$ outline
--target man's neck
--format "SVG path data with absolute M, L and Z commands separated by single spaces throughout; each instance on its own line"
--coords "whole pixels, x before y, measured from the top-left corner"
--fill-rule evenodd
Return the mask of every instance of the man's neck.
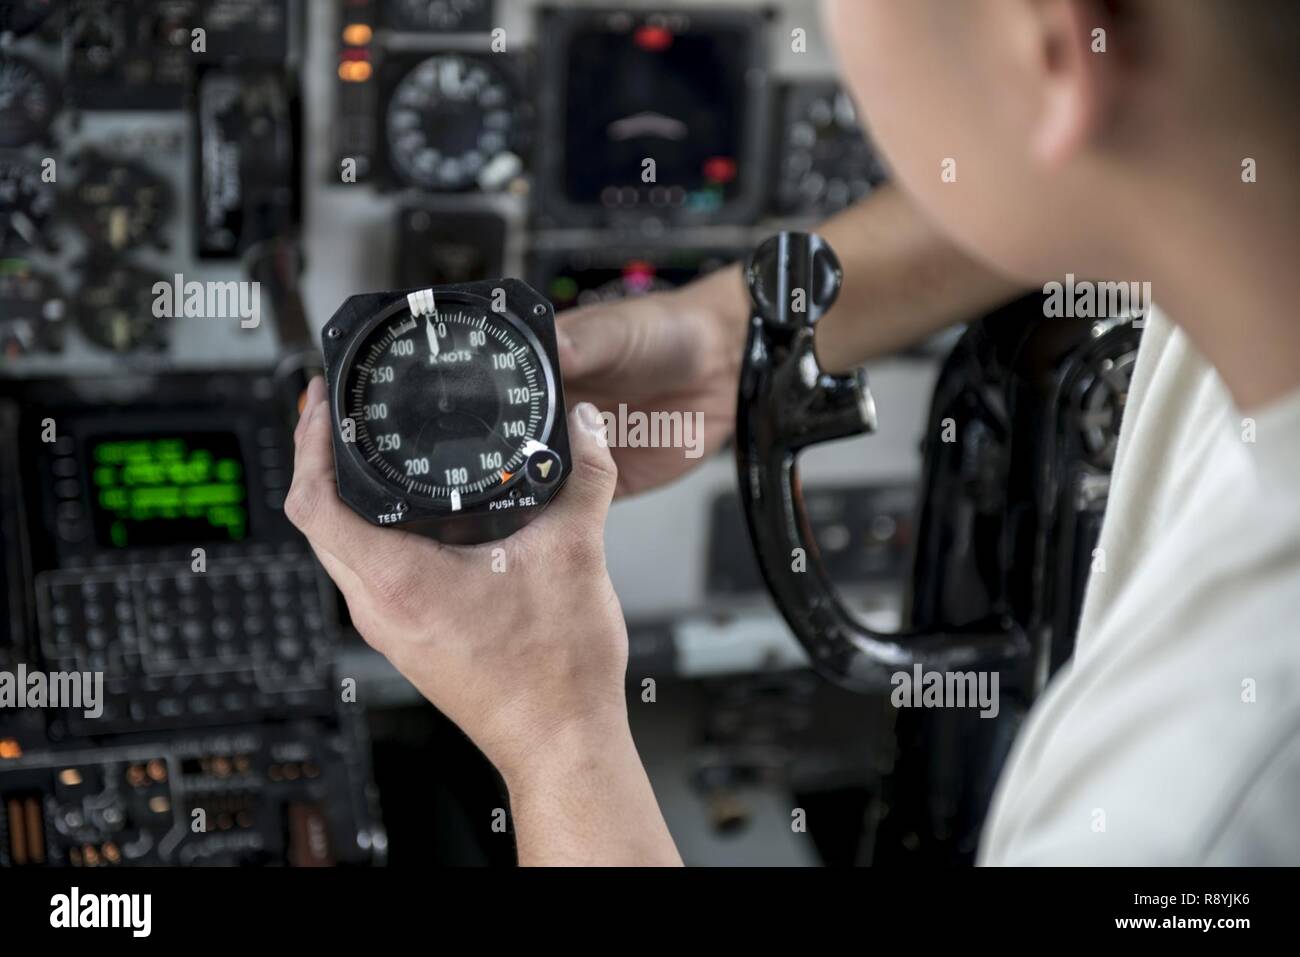
M 1298 200 L 1290 183 L 1271 188 L 1264 183 L 1239 184 L 1240 198 L 1229 192 L 1220 203 L 1204 205 L 1185 193 L 1166 204 L 1163 216 L 1147 221 L 1152 228 L 1134 266 L 1143 278 L 1150 277 L 1154 298 L 1219 373 L 1239 410 L 1246 412 L 1269 404 L 1300 389 L 1300 242 L 1295 221 Z M 1270 175 L 1285 178 L 1291 173 L 1273 169 Z

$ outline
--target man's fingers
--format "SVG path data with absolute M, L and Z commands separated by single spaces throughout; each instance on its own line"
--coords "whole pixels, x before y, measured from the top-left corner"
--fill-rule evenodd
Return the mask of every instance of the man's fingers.
M 322 400 L 306 408 L 296 438 L 294 478 L 285 503 L 285 515 L 305 534 L 318 553 L 326 552 L 355 574 L 356 579 L 380 601 L 396 602 L 406 599 L 408 592 L 419 592 L 417 578 L 438 575 L 449 556 L 434 543 L 395 529 L 383 529 L 368 523 L 339 499 L 335 482 L 332 443 L 333 431 L 327 402 Z
M 294 478 L 328 479 L 333 482 L 334 463 L 332 447 L 332 429 L 329 405 L 324 395 L 324 385 L 316 386 L 320 379 L 314 379 L 308 389 L 307 400 L 294 433 L 295 451 Z
M 357 539 L 373 529 L 339 500 L 335 484 L 330 416 L 327 402 L 323 398 L 306 406 L 295 434 L 295 455 L 293 479 L 285 504 L 285 514 L 312 542 L 345 561 Z
M 597 394 L 618 396 L 628 400 L 663 394 L 692 382 L 706 356 L 702 354 L 698 323 L 681 320 L 672 294 L 659 294 L 560 314 L 558 321 L 561 364 L 567 385 L 575 395 Z
M 545 512 L 534 524 L 541 527 L 538 533 L 550 536 L 573 536 L 585 529 L 601 534 L 617 482 L 618 470 L 610 451 L 598 410 L 589 403 L 579 403 L 569 415 L 569 430 L 572 470 L 564 486 Z
M 630 328 L 635 319 L 625 314 L 615 305 L 582 308 L 560 314 L 557 319 L 557 335 L 562 369 L 566 378 L 577 383 L 589 378 L 596 378 L 613 373 L 627 362 L 631 343 Z
M 326 387 L 322 376 L 316 376 L 311 379 L 301 401 L 301 407 L 299 411 L 299 417 L 294 432 L 295 446 L 299 440 L 308 417 L 308 412 L 314 408 L 326 399 Z

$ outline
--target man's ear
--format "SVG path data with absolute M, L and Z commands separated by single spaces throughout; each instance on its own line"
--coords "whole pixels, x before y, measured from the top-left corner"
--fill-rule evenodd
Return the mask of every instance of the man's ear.
M 1102 134 L 1110 120 L 1119 85 L 1120 61 L 1115 0 L 1029 0 L 1037 18 L 1036 56 L 1042 97 L 1030 144 L 1034 156 L 1047 167 L 1062 166 Z

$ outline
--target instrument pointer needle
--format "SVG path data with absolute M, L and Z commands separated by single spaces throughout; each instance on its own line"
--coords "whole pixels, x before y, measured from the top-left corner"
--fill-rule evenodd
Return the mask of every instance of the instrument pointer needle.
M 426 332 L 430 348 L 430 359 L 432 360 L 438 356 L 440 348 L 437 335 L 433 321 L 433 318 L 430 316 L 426 318 Z

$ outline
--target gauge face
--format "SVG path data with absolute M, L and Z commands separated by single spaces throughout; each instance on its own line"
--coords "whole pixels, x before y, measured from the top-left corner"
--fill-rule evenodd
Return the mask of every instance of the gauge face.
M 50 277 L 31 269 L 23 260 L 5 260 L 0 263 L 0 355 L 7 359 L 43 350 L 57 350 L 61 345 L 65 304 Z
M 409 184 L 427 189 L 447 191 L 464 190 L 479 184 L 491 189 L 503 182 L 479 183 L 492 170 L 504 170 L 506 174 L 495 179 L 511 179 L 521 164 L 512 151 L 519 124 L 512 91 L 504 75 L 484 59 L 447 53 L 422 60 L 401 79 L 391 94 L 386 116 L 387 149 L 394 172 Z
M 407 307 L 391 312 L 360 341 L 344 380 L 340 405 L 355 424 L 355 450 L 374 473 L 403 494 L 429 499 L 454 510 L 497 495 L 518 478 L 528 456 L 546 439 L 554 412 L 552 379 L 534 336 L 526 328 L 474 301 L 440 296 L 434 313 L 415 317 Z
M 154 286 L 160 278 L 139 268 L 91 261 L 82 268 L 86 279 L 76 299 L 78 323 L 86 337 L 101 347 L 120 353 L 146 348 L 158 348 L 165 342 L 165 325 L 153 314 Z
M 846 207 L 864 196 L 877 183 L 884 179 L 884 173 L 874 152 L 858 124 L 855 107 L 847 93 L 835 87 L 812 86 L 792 88 L 786 100 L 780 182 L 777 189 L 777 200 L 783 212 L 830 213 Z
M 48 127 L 54 111 L 53 94 L 50 87 L 38 70 L 26 61 L 12 56 L 1 56 L 0 61 L 0 147 L 17 147 L 31 142 L 41 136 Z
M 103 160 L 97 157 L 87 157 L 82 160 L 87 171 L 73 189 L 74 215 L 79 226 L 93 243 L 117 251 L 154 241 L 169 212 L 170 196 L 166 183 L 147 170 L 134 164 Z
M 490 26 L 491 0 L 389 0 L 384 6 L 387 26 L 402 30 L 450 32 L 472 30 L 485 30 Z
M 53 185 L 42 181 L 41 166 L 18 157 L 0 158 L 0 248 L 23 248 L 41 245 L 43 231 L 54 211 L 55 194 Z

